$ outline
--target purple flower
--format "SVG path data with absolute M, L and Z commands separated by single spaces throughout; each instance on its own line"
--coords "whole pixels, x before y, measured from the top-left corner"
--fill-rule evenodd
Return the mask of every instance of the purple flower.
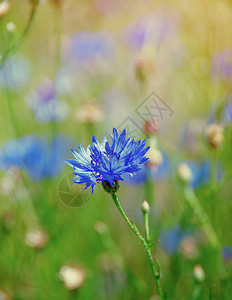
M 212 77 L 215 81 L 216 79 L 227 80 L 232 80 L 232 50 L 227 50 L 215 55 L 212 60 L 211 73 Z
M 127 27 L 125 33 L 125 40 L 126 44 L 135 49 L 139 49 L 145 44 L 153 44 L 158 45 L 167 39 L 175 33 L 177 29 L 177 23 L 175 19 L 171 16 L 163 16 L 157 14 L 151 15 L 146 17 Z
M 80 32 L 72 36 L 68 44 L 67 51 L 68 57 L 76 60 L 77 62 L 82 63 L 89 61 L 92 61 L 98 58 L 107 59 L 111 58 L 114 53 L 114 44 L 112 38 L 108 33 L 104 32 L 93 32 L 83 31 L 85 32 Z
M 227 245 L 223 247 L 222 251 L 222 255 L 226 262 L 230 262 L 232 259 L 232 246 L 228 245 Z
M 44 79 L 34 91 L 28 96 L 27 101 L 28 104 L 33 111 L 38 122 L 42 123 L 46 123 L 50 121 L 63 121 L 67 116 L 68 112 L 68 108 L 67 104 L 59 99 L 59 95 L 57 94 L 57 90 L 55 84 L 52 80 L 48 79 Z

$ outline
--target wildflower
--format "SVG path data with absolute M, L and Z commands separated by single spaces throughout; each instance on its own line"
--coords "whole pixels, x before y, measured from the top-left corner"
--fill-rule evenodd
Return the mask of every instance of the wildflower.
M 68 108 L 67 104 L 59 99 L 59 95 L 57 95 L 56 87 L 53 81 L 48 79 L 44 79 L 39 85 L 35 91 L 30 94 L 27 98 L 27 102 L 30 107 L 33 111 L 38 122 L 42 123 L 46 123 L 50 121 L 63 121 L 67 116 L 68 112 Z
M 85 271 L 79 267 L 75 266 L 63 266 L 60 270 L 59 275 L 60 279 L 64 282 L 65 287 L 70 290 L 75 290 L 81 287 L 85 281 L 86 275 Z
M 212 78 L 214 79 L 231 80 L 232 78 L 232 50 L 227 50 L 225 51 L 224 51 L 215 55 L 212 60 L 212 64 L 211 69 Z
M 197 246 L 196 239 L 191 236 L 186 236 L 180 243 L 180 251 L 186 258 L 190 259 L 194 259 L 198 255 L 198 251 Z
M 150 147 L 144 148 L 146 141 L 141 142 L 140 140 L 136 142 L 130 137 L 126 139 L 126 129 L 119 135 L 115 127 L 111 136 L 112 140 L 112 144 L 110 146 L 105 136 L 100 144 L 94 135 L 92 139 L 93 146 L 89 145 L 86 150 L 79 143 L 79 154 L 76 150 L 72 149 L 72 152 L 75 158 L 74 160 L 67 160 L 66 163 L 72 167 L 73 167 L 75 176 L 73 182 L 79 184 L 86 183 L 86 188 L 91 186 L 93 191 L 96 184 L 101 183 L 105 189 L 105 190 L 109 192 L 118 188 L 118 181 L 123 180 L 122 176 L 125 174 L 130 174 L 132 175 L 140 170 L 140 165 L 148 161 L 148 158 L 144 156 Z
M 16 167 L 25 170 L 32 179 L 36 181 L 56 176 L 62 171 L 63 167 L 62 159 L 63 159 L 66 153 L 66 147 L 71 143 L 70 139 L 64 136 L 60 135 L 53 138 L 50 143 L 44 138 L 36 136 L 25 136 L 19 139 L 7 141 L 5 145 L 0 150 L 0 169 L 7 170 L 11 167 Z
M 211 147 L 216 148 L 221 147 L 224 142 L 224 129 L 222 125 L 217 124 L 213 123 L 214 124 L 210 124 L 206 129 L 206 131 L 205 131 L 208 142 L 209 143 Z
M 179 249 L 183 240 L 189 238 L 190 238 L 190 231 L 188 230 L 184 230 L 178 225 L 179 226 L 174 226 L 174 227 L 166 231 L 162 231 L 161 234 L 160 239 L 160 243 L 163 249 L 170 255 L 175 254 Z
M 131 47 L 137 49 L 141 49 L 145 45 L 152 44 L 156 45 L 170 38 L 177 29 L 176 22 L 172 16 L 168 16 L 150 15 L 142 19 L 131 25 L 126 29 L 125 36 L 125 42 Z
M 48 236 L 46 232 L 39 230 L 31 230 L 33 231 L 29 231 L 26 235 L 25 241 L 27 245 L 33 248 L 42 248 L 47 244 L 48 240 Z
M 201 265 L 196 265 L 194 266 L 193 275 L 195 280 L 199 282 L 201 282 L 205 280 L 205 272 Z
M 178 226 L 176 226 L 170 229 L 171 230 L 164 231 L 161 233 L 160 242 L 161 245 L 168 254 L 172 254 L 176 253 L 179 247 L 181 239 L 183 238 L 183 230 Z
M 100 61 L 109 59 L 113 56 L 114 52 L 114 44 L 109 34 L 105 32 L 90 32 L 84 31 L 76 34 L 71 37 L 67 45 L 66 49 L 67 59 L 75 62 L 79 64 L 79 66 L 85 67 L 92 66 L 100 60 Z
M 222 255 L 224 259 L 227 263 L 231 262 L 232 258 L 232 246 L 228 245 L 226 246 L 224 246 L 222 250 Z
M 144 124 L 143 128 L 145 133 L 149 135 L 150 137 L 150 135 L 154 135 L 159 129 L 159 123 L 157 121 L 150 119 L 151 120 L 147 120 Z
M 178 176 L 184 176 L 181 180 L 184 180 L 184 177 L 185 177 L 185 183 L 195 189 L 196 188 L 200 186 L 204 185 L 208 183 L 210 179 L 210 175 L 212 171 L 212 167 L 209 161 L 208 160 L 204 160 L 198 163 L 194 161 L 188 160 L 190 161 L 185 161 L 179 165 L 178 170 Z M 219 181 L 223 176 L 223 172 L 219 161 L 217 161 L 216 166 L 216 180 Z M 191 178 L 186 178 L 190 176 L 190 172 L 191 174 Z M 186 167 L 181 167 L 181 166 L 185 166 Z M 188 172 L 187 170 L 188 167 Z

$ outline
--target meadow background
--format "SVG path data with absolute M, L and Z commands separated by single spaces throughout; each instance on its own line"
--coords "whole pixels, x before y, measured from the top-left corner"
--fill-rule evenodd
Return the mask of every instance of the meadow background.
M 231 200 L 232 108 L 231 90 L 232 86 L 232 4 L 230 0 L 162 1 L 127 1 L 97 0 L 93 1 L 55 0 L 45 1 L 2 0 L 0 4 L 0 226 L 0 299 L 153 299 L 159 299 L 148 263 L 141 245 L 119 214 L 110 196 L 98 184 L 93 194 L 87 190 L 73 203 L 59 193 L 67 188 L 66 176 L 72 173 L 72 169 L 63 162 L 72 158 L 71 147 L 76 149 L 79 142 L 86 148 L 94 134 L 100 141 L 104 135 L 109 136 L 113 128 L 132 130 L 135 139 L 147 139 L 153 150 L 150 158 L 153 163 L 146 174 L 121 182 L 118 197 L 131 220 L 136 223 L 140 231 L 144 231 L 141 204 L 145 198 L 150 204 L 150 229 L 156 242 L 151 248 L 153 256 L 158 259 L 162 268 L 161 281 L 166 299 L 232 299 L 232 204 Z M 164 102 L 160 105 L 165 109 L 163 117 L 153 107 L 153 115 L 137 114 L 136 109 L 154 91 Z M 200 211 L 191 207 L 186 190 L 196 195 Z M 80 189 L 72 187 L 72 197 L 80 194 Z M 209 235 L 209 226 L 216 236 L 217 242 Z M 209 217 L 202 222 L 202 211 Z M 150 132 L 149 122 L 156 126 Z

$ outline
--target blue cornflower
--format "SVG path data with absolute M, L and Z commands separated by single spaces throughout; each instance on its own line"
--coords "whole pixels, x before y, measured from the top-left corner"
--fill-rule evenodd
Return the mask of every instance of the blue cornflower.
M 212 167 L 209 161 L 208 160 L 204 160 L 198 163 L 197 163 L 194 161 L 189 160 L 184 162 L 186 164 L 187 164 L 190 169 L 192 173 L 192 179 L 190 183 L 190 186 L 195 189 L 195 188 L 208 184 L 210 180 L 210 175 L 212 171 Z M 217 161 L 217 167 L 216 180 L 218 181 L 223 178 L 223 172 L 219 161 Z
M 60 100 L 56 87 L 55 82 L 48 79 L 44 79 L 39 85 L 36 90 L 31 93 L 27 98 L 27 102 L 30 107 L 33 111 L 35 115 L 37 121 L 41 123 L 46 123 L 50 121 L 63 121 L 67 117 L 68 111 L 68 106 L 65 101 Z
M 68 55 L 72 57 L 79 62 L 84 62 L 96 59 L 98 57 L 107 58 L 111 57 L 114 51 L 113 42 L 111 36 L 106 32 L 92 32 L 84 31 L 76 34 L 72 36 L 68 45 L 68 50 L 67 48 Z
M 66 155 L 66 150 L 67 146 L 71 144 L 71 140 L 65 136 L 60 135 L 55 137 L 49 142 L 44 138 L 36 136 L 25 136 L 19 139 L 11 140 L 7 141 L 4 146 L 0 150 L 0 170 L 7 171 L 10 167 L 14 167 L 25 170 L 32 180 L 38 181 L 44 178 L 49 178 L 54 177 L 62 171 L 63 167 L 62 161 Z
M 111 136 L 112 140 L 111 146 L 105 136 L 100 144 L 94 135 L 92 139 L 93 146 L 89 145 L 86 151 L 79 143 L 79 154 L 75 149 L 71 149 L 75 159 L 66 161 L 67 164 L 73 167 L 75 176 L 73 182 L 79 184 L 85 183 L 87 188 L 91 186 L 93 192 L 94 188 L 97 183 L 100 183 L 107 186 L 110 193 L 110 190 L 118 180 L 123 180 L 122 176 L 127 173 L 132 175 L 140 170 L 140 165 L 149 160 L 145 155 L 149 148 L 150 147 L 144 148 L 145 146 L 146 140 L 142 141 L 135 141 L 130 137 L 126 139 L 126 129 L 119 135 L 115 127 Z
M 223 247 L 222 251 L 222 255 L 224 259 L 226 262 L 230 262 L 232 259 L 232 247 L 231 245 L 227 245 Z

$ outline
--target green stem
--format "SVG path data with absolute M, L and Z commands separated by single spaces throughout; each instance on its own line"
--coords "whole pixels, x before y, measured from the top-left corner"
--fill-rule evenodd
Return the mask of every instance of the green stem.
M 25 28 L 22 33 L 16 41 L 11 45 L 8 48 L 3 55 L 0 60 L 0 68 L 2 64 L 11 53 L 12 52 L 16 50 L 20 45 L 30 29 L 34 18 L 37 6 L 38 5 L 32 5 L 30 14 L 29 19 Z
M 157 272 L 155 266 L 154 261 L 152 257 L 148 242 L 143 238 L 135 224 L 134 224 L 129 220 L 124 211 L 116 195 L 117 194 L 112 194 L 112 197 L 114 202 L 120 213 L 126 222 L 133 231 L 137 236 L 139 238 L 143 245 L 148 258 L 149 262 L 156 285 L 157 289 L 159 295 L 161 300 L 164 300 L 164 297 L 162 289 L 160 282 L 160 272 Z M 158 267 L 159 267 L 158 261 L 157 263 Z M 147 231 L 146 235 L 149 234 Z M 148 221 L 147 219 L 147 223 L 148 225 Z
M 201 206 L 201 205 L 192 188 L 186 187 L 184 190 L 185 197 L 188 202 L 192 208 L 194 212 L 201 222 L 204 230 L 211 243 L 215 248 L 219 248 L 220 244 L 217 236 L 213 228 L 209 218 Z

